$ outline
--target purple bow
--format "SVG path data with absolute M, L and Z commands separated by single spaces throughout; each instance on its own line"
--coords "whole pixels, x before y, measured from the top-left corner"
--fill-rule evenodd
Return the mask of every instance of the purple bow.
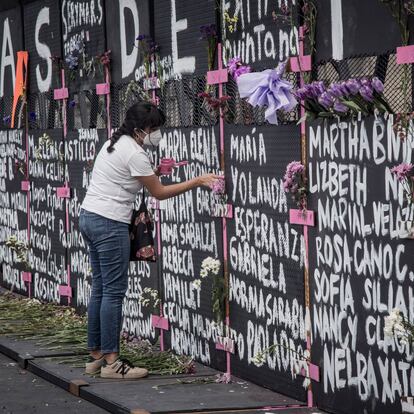
M 283 61 L 276 69 L 272 70 L 268 69 L 260 72 L 241 74 L 237 79 L 239 93 L 241 98 L 248 98 L 248 102 L 253 106 L 266 106 L 265 117 L 268 122 L 277 125 L 278 121 L 276 111 L 279 110 L 290 111 L 297 105 L 297 101 L 291 91 L 293 87 L 291 83 L 282 79 L 282 75 L 286 65 Z

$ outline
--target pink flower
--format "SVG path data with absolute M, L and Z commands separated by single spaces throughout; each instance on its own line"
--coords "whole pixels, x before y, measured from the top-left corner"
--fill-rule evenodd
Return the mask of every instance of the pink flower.
M 395 174 L 400 182 L 403 181 L 408 178 L 408 177 L 412 171 L 414 166 L 410 163 L 401 163 L 391 169 L 391 173 Z
M 216 194 L 220 195 L 225 194 L 225 183 L 224 178 L 222 179 L 218 179 L 212 184 L 211 189 L 214 194 Z

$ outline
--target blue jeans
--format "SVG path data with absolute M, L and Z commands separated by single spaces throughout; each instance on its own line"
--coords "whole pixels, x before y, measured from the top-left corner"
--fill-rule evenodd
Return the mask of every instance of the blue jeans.
M 99 350 L 104 354 L 119 352 L 120 333 L 122 325 L 122 306 L 128 283 L 128 275 L 130 247 L 128 224 L 112 220 L 99 215 L 81 209 L 79 224 L 81 232 L 89 247 L 90 258 L 92 271 L 92 291 L 88 309 L 88 350 Z

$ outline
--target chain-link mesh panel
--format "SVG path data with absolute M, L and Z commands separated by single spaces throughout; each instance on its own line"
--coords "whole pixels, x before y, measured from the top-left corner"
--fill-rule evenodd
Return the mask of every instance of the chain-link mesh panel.
M 412 70 L 411 65 L 397 65 L 395 54 L 388 53 L 380 56 L 358 56 L 349 58 L 339 61 L 332 60 L 325 62 L 321 62 L 314 66 L 312 74 L 314 79 L 325 81 L 328 84 L 352 78 L 372 77 L 376 76 L 382 80 L 385 86 L 384 95 L 391 107 L 395 113 L 411 110 L 412 106 Z M 406 100 L 401 89 L 404 76 L 406 76 L 407 81 L 406 86 L 408 91 Z
M 397 65 L 395 54 L 388 53 L 380 56 L 357 56 L 338 61 L 333 60 L 316 63 L 312 68 L 312 80 L 323 80 L 328 84 L 352 78 L 371 77 L 376 76 L 383 80 L 385 87 L 384 94 L 394 112 L 405 112 L 412 107 L 412 65 Z M 199 96 L 202 92 L 208 92 L 214 99 L 218 99 L 218 85 L 207 86 L 205 76 L 186 76 L 180 79 L 167 80 L 157 92 L 159 106 L 166 115 L 166 127 L 214 126 L 218 121 L 218 110 L 211 108 L 206 99 Z M 68 129 L 91 128 L 105 128 L 107 123 L 105 95 L 97 95 L 94 89 L 72 93 L 68 101 Z M 240 97 L 236 82 L 229 76 L 229 81 L 223 85 L 223 93 L 231 98 L 226 103 L 225 116 L 226 122 L 238 125 L 259 125 L 266 124 L 264 107 L 253 107 Z M 54 101 L 52 91 L 44 93 L 31 94 L 28 98 L 29 125 L 31 129 L 62 128 L 61 109 L 62 101 Z M 115 129 L 121 124 L 129 107 L 140 100 L 151 100 L 153 92 L 144 90 L 143 81 L 132 81 L 128 83 L 111 85 L 111 115 L 112 125 Z M 9 127 L 12 102 L 12 97 L 0 98 L 0 127 L 5 128 Z M 296 123 L 299 118 L 299 107 L 288 112 L 278 111 L 279 124 Z M 284 77 L 291 82 L 296 90 L 298 86 L 298 74 L 288 72 Z M 405 99 L 401 89 L 403 78 L 407 79 L 406 84 L 407 94 Z
M 68 129 L 93 128 L 101 129 L 106 128 L 107 122 L 107 112 L 105 95 L 97 95 L 95 90 L 85 90 L 76 92 L 70 94 L 68 102 L 67 121 L 68 125 Z
M 0 127 L 1 129 L 10 128 L 13 97 L 9 96 L 5 96 L 2 98 L 0 98 Z
M 29 129 L 47 129 L 62 128 L 63 124 L 61 106 L 63 102 L 54 100 L 53 90 L 47 91 L 49 92 L 30 94 L 28 97 L 28 109 Z
M 206 92 L 210 94 L 216 100 L 218 96 L 218 87 L 215 85 L 207 85 L 205 76 L 197 77 L 186 77 L 176 80 L 170 80 L 164 83 L 159 91 L 160 107 L 167 116 L 166 127 L 212 126 L 216 124 L 218 120 L 218 110 L 211 108 L 205 98 L 199 96 L 199 94 Z
M 143 85 L 143 81 L 137 81 L 133 80 L 128 83 L 118 84 L 111 84 L 111 120 L 113 128 L 118 128 L 122 123 L 125 117 L 127 111 L 130 106 L 139 101 L 145 100 L 149 101 L 151 98 L 147 91 L 144 90 Z

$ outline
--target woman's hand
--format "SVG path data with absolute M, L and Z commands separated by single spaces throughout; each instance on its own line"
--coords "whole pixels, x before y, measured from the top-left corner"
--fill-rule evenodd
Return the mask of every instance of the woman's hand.
M 198 183 L 199 186 L 203 186 L 206 187 L 211 188 L 216 180 L 220 179 L 224 180 L 224 176 L 222 175 L 210 174 L 207 174 L 197 177 Z

